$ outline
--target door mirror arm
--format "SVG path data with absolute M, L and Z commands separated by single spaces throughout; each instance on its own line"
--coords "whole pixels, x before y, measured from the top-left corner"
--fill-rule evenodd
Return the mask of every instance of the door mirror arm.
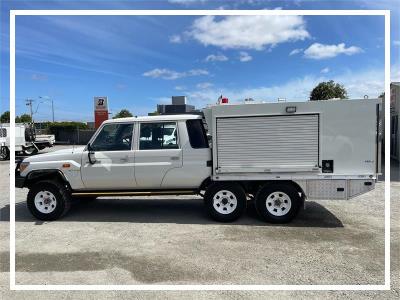
M 95 157 L 94 156 L 95 152 L 92 147 L 90 143 L 89 143 L 87 147 L 88 153 L 88 159 L 90 164 L 94 164 L 96 161 Z

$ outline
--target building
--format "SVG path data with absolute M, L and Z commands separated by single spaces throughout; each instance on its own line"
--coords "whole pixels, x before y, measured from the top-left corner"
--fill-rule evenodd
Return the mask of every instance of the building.
M 157 113 L 162 115 L 167 114 L 177 114 L 194 113 L 198 113 L 200 112 L 194 108 L 196 107 L 192 105 L 188 105 L 186 102 L 186 96 L 172 96 L 172 103 L 170 104 L 158 104 L 157 107 Z
M 400 160 L 400 125 L 399 121 L 400 103 L 400 82 L 392 82 L 390 90 L 391 90 L 390 101 L 390 123 L 391 133 L 390 137 L 391 143 L 391 157 L 397 160 Z

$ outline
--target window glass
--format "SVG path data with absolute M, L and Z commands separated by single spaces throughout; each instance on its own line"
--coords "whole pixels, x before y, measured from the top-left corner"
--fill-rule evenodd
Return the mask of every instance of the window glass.
M 139 149 L 142 150 L 169 149 L 178 149 L 177 133 L 176 122 L 165 122 L 163 123 L 141 123 L 140 130 Z
M 116 151 L 131 150 L 131 147 L 133 135 L 133 124 L 120 124 L 117 123 L 113 124 L 108 124 L 103 127 L 91 145 L 92 149 L 95 151 Z
M 194 119 L 196 120 L 188 120 L 186 121 L 189 138 L 190 143 L 192 148 L 198 149 L 199 148 L 208 148 L 208 142 L 203 124 L 202 125 L 202 120 L 198 119 Z

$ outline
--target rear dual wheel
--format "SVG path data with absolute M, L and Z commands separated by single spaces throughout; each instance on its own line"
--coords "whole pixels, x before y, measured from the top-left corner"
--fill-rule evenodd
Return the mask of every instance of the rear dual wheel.
M 231 222 L 239 218 L 244 212 L 246 208 L 246 195 L 244 189 L 240 185 L 233 183 L 215 183 L 208 187 L 204 196 L 206 207 L 209 214 L 214 220 L 222 222 Z
M 270 183 L 261 187 L 258 191 L 255 197 L 255 204 L 258 215 L 265 221 L 271 223 L 288 223 L 297 215 L 303 202 L 297 190 L 293 185 L 282 183 Z M 230 222 L 236 220 L 243 214 L 246 209 L 246 193 L 239 183 L 215 183 L 208 187 L 204 196 L 206 206 L 210 215 L 214 220 L 222 222 Z
M 258 191 L 255 199 L 256 209 L 260 217 L 266 221 L 272 223 L 288 223 L 297 215 L 301 207 L 302 200 L 297 190 L 294 186 L 287 184 L 267 184 Z

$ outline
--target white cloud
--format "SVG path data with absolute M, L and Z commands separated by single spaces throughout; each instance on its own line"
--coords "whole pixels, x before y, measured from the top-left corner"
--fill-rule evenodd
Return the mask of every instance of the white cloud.
M 289 53 L 289 56 L 291 56 L 302 52 L 304 50 L 301 48 L 297 48 L 293 50 Z
M 229 58 L 222 54 L 215 54 L 217 55 L 212 54 L 210 55 L 209 55 L 203 60 L 207 62 L 223 61 L 227 61 L 228 59 Z
M 175 86 L 175 88 L 174 89 L 178 91 L 182 91 L 187 89 L 186 88 L 185 86 Z
M 323 68 L 320 72 L 324 74 L 328 73 L 329 71 L 330 73 L 330 69 L 328 67 L 324 67 L 326 68 Z
M 213 84 L 209 82 L 203 82 L 198 84 L 195 86 L 199 89 L 207 89 L 213 86 Z
M 47 75 L 34 73 L 34 74 L 31 75 L 31 79 L 35 81 L 43 81 L 48 79 Z
M 181 43 L 182 41 L 181 36 L 179 35 L 173 35 L 169 37 L 169 41 L 172 43 Z
M 240 54 L 239 60 L 242 62 L 247 62 L 252 60 L 252 56 L 251 56 L 246 52 L 242 51 L 238 54 Z
M 337 45 L 327 45 L 318 43 L 314 43 L 304 51 L 304 56 L 307 58 L 320 60 L 318 59 L 324 59 L 336 57 L 338 55 L 343 54 L 347 55 L 351 55 L 362 52 L 362 49 L 358 47 L 354 46 L 349 46 L 351 47 L 346 48 L 345 43 L 341 43 Z
M 207 70 L 201 69 L 193 69 L 188 71 L 182 72 L 178 72 L 173 70 L 156 68 L 156 69 L 151 70 L 144 73 L 143 72 L 143 76 L 147 77 L 156 78 L 161 78 L 167 80 L 173 80 L 181 78 L 194 76 L 207 75 L 209 74 Z
M 303 40 L 310 37 L 308 32 L 305 27 L 305 22 L 303 16 L 229 16 L 225 17 L 205 16 L 199 18 L 194 21 L 190 30 L 186 34 L 195 39 L 206 46 L 210 45 L 220 47 L 224 49 L 230 48 L 233 49 L 249 49 L 262 50 L 267 46 L 273 46 L 280 43 L 291 41 Z
M 252 98 L 258 101 L 276 102 L 278 98 L 285 98 L 289 101 L 305 101 L 309 99 L 310 92 L 319 82 L 324 81 L 333 80 L 338 83 L 343 84 L 348 92 L 349 98 L 353 99 L 362 98 L 367 95 L 371 98 L 377 97 L 384 89 L 384 69 L 371 69 L 358 72 L 354 72 L 350 71 L 333 77 L 322 75 L 318 76 L 312 75 L 295 78 L 277 85 L 269 86 L 262 86 L 240 89 L 215 87 L 207 89 L 199 89 L 188 92 L 187 96 L 190 104 L 194 105 L 198 108 L 202 108 L 209 104 L 216 103 L 217 99 L 221 94 L 228 97 L 231 102 L 243 102 L 245 98 Z

